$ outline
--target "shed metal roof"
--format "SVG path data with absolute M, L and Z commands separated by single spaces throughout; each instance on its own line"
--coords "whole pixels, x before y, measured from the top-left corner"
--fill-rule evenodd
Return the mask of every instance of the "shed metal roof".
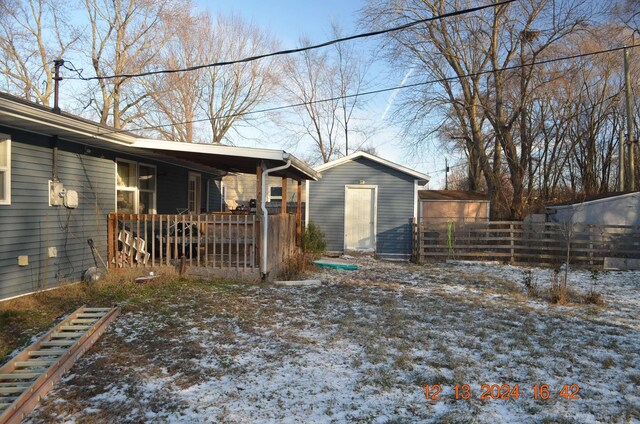
M 604 202 L 616 199 L 622 197 L 633 197 L 640 196 L 640 191 L 633 192 L 619 192 L 603 193 L 587 196 L 583 196 L 582 199 L 577 199 L 573 201 L 563 202 L 546 206 L 545 209 L 557 209 L 570 208 L 576 206 L 581 206 L 587 204 Z

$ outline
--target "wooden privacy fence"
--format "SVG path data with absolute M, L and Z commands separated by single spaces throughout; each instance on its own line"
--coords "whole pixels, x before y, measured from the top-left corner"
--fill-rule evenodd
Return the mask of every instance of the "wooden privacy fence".
M 625 258 L 640 259 L 640 227 L 634 226 L 571 224 L 558 223 L 507 221 L 485 222 L 414 224 L 414 260 L 418 262 L 429 260 L 441 260 L 450 258 L 496 260 L 513 263 L 528 264 L 559 264 L 565 262 L 568 246 L 570 251 L 570 263 L 577 264 L 603 266 L 605 258 Z
M 258 223 L 254 215 L 214 215 L 210 214 L 192 215 L 170 215 L 126 214 L 110 213 L 108 217 L 108 263 L 110 268 L 123 267 L 139 267 L 171 265 L 184 256 L 189 266 L 194 266 L 246 270 L 258 269 Z
M 274 273 L 279 273 L 289 257 L 298 252 L 297 239 L 296 214 L 281 214 L 279 215 L 269 215 L 268 234 L 267 245 L 268 243 L 267 256 L 267 271 Z

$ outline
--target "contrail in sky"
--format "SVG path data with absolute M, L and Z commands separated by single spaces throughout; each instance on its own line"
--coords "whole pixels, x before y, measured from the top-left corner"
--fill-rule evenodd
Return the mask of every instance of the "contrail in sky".
M 394 90 L 388 98 L 387 101 L 387 105 L 381 117 L 381 120 L 384 120 L 388 112 L 392 106 L 399 91 L 400 90 Z M 412 66 L 405 75 L 400 84 L 400 87 L 404 86 L 407 80 L 413 72 L 414 68 Z

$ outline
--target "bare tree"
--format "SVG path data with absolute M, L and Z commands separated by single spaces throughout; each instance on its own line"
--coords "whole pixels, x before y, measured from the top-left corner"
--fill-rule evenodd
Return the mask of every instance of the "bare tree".
M 152 133 L 158 134 L 164 139 L 182 142 L 206 141 L 202 132 L 197 136 L 195 130 L 195 121 L 202 119 L 201 110 L 205 88 L 204 76 L 206 72 L 202 69 L 198 69 L 187 72 L 181 72 L 153 75 L 145 78 L 143 83 L 147 94 L 152 100 L 143 117 L 144 122 L 153 128 Z M 158 55 L 157 60 L 158 65 L 165 69 L 182 69 L 195 64 L 202 64 L 206 63 L 212 29 L 211 20 L 208 15 L 202 14 L 191 16 L 184 16 L 181 21 L 165 23 L 173 28 L 173 36 Z
M 269 95 L 273 94 L 273 90 L 278 81 L 279 70 L 276 60 L 262 59 L 262 60 L 236 64 L 229 66 L 208 68 L 204 74 L 203 110 L 209 120 L 213 143 L 220 143 L 230 130 L 235 129 L 242 124 L 251 124 L 254 119 L 249 113 Z M 206 34 L 206 41 L 209 45 L 206 56 L 207 62 L 229 61 L 275 50 L 278 44 L 272 36 L 255 25 L 245 22 L 241 18 L 234 16 L 228 17 L 218 16 L 210 29 Z
M 609 9 L 611 18 L 616 22 L 621 22 L 630 29 L 635 32 L 640 31 L 640 2 L 637 0 L 615 0 L 611 8 Z
M 337 98 L 337 88 L 333 83 L 336 78 L 337 69 L 330 64 L 327 51 L 311 50 L 303 52 L 300 56 L 291 56 L 285 59 L 284 69 L 288 79 L 283 85 L 286 98 L 293 103 L 301 105 L 294 109 L 299 120 L 288 125 L 288 129 L 293 129 L 296 139 L 296 143 L 307 137 L 313 141 L 313 150 L 318 158 L 324 163 L 328 162 L 336 156 L 341 148 L 339 121 L 340 99 Z M 303 39 L 301 44 L 306 45 L 310 44 L 308 40 Z M 320 100 L 331 99 L 327 101 Z
M 356 133 L 365 141 L 360 141 L 360 146 L 351 145 L 351 149 L 358 150 L 364 150 L 363 146 L 367 139 L 373 135 L 377 130 L 370 121 L 365 125 L 358 125 L 357 113 L 366 105 L 367 100 L 359 94 L 366 90 L 368 82 L 368 72 L 373 60 L 367 60 L 358 50 L 359 46 L 354 43 L 336 43 L 334 47 L 336 75 L 334 84 L 337 85 L 340 98 L 339 108 L 340 112 L 339 121 L 344 133 L 344 154 L 348 156 L 350 149 L 350 137 L 351 133 Z M 342 29 L 335 22 L 332 26 L 332 38 L 337 39 L 343 37 Z M 370 145 L 367 149 L 375 151 Z
M 536 163 L 537 180 L 536 185 L 542 199 L 547 200 L 565 196 L 569 192 L 576 191 L 588 194 L 606 192 L 614 188 L 618 168 L 617 157 L 619 133 L 624 129 L 621 119 L 623 92 L 623 76 L 622 55 L 616 51 L 608 53 L 562 61 L 539 68 L 534 83 L 543 83 L 530 103 L 531 115 L 540 129 L 535 136 L 531 162 Z M 630 32 L 618 24 L 600 24 L 578 37 L 569 37 L 563 45 L 553 47 L 559 55 L 566 56 L 577 53 L 589 53 L 623 45 Z
M 154 66 L 159 53 L 171 35 L 163 24 L 175 20 L 179 20 L 185 11 L 190 11 L 191 4 L 174 0 L 83 0 L 90 26 L 91 35 L 88 39 L 91 65 L 99 79 L 97 84 L 98 96 L 92 98 L 92 103 L 103 124 L 111 123 L 115 128 L 123 128 L 133 121 L 140 118 L 145 112 L 140 106 L 148 97 L 141 84 L 133 83 L 131 78 L 119 76 L 114 78 L 104 78 L 110 76 L 141 72 Z
M 62 7 L 63 3 L 55 0 L 0 0 L 0 67 L 1 83 L 7 91 L 17 94 L 30 101 L 34 101 L 49 106 L 53 90 L 53 78 L 52 63 L 54 59 L 61 58 L 78 39 L 77 33 L 67 21 Z
M 306 51 L 297 56 L 290 56 L 285 61 L 284 68 L 287 79 L 283 83 L 284 97 L 288 102 L 299 105 L 295 110 L 297 120 L 286 124 L 287 129 L 293 134 L 294 144 L 300 144 L 306 140 L 310 141 L 316 160 L 325 163 L 341 155 L 347 155 L 351 151 L 360 150 L 377 131 L 378 125 L 370 119 L 365 118 L 360 114 L 367 102 L 360 94 L 368 85 L 368 72 L 371 62 L 365 59 L 362 52 L 357 45 L 340 43 L 330 49 Z M 341 37 L 341 29 L 333 24 L 332 33 L 335 39 Z M 302 46 L 310 44 L 309 40 L 303 37 L 300 42 Z
M 527 109 L 537 87 L 532 86 L 534 67 L 523 67 L 518 70 L 509 70 L 515 65 L 529 63 L 546 56 L 549 48 L 582 28 L 589 15 L 588 3 L 580 0 L 570 0 L 529 2 L 523 0 L 507 5 L 500 5 L 469 15 L 432 21 L 405 31 L 390 33 L 391 56 L 398 63 L 419 68 L 416 75 L 437 79 L 439 83 L 408 93 L 402 106 L 414 105 L 404 111 L 404 122 L 423 125 L 437 113 L 451 108 L 455 111 L 456 123 L 463 127 L 461 136 L 468 142 L 467 150 L 482 170 L 494 207 L 494 214 L 503 205 L 505 214 L 515 218 L 522 217 L 527 200 L 527 178 L 530 173 L 532 140 Z M 406 0 L 400 1 L 376 0 L 371 2 L 366 11 L 368 25 L 378 28 L 387 27 L 468 7 L 472 2 L 465 0 Z M 508 177 L 508 186 L 504 186 L 502 175 L 506 169 Z M 491 143 L 487 144 L 486 135 L 491 136 Z

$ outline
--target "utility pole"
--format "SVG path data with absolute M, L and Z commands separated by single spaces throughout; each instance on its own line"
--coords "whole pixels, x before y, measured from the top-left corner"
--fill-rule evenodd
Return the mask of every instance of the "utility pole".
M 629 53 L 628 48 L 624 47 L 624 60 L 625 82 L 626 101 L 627 123 L 626 145 L 628 146 L 627 154 L 629 166 L 627 178 L 628 183 L 626 187 L 630 191 L 635 191 L 635 180 L 634 145 L 635 141 L 633 131 L 632 102 L 630 76 Z
M 621 129 L 619 135 L 619 175 L 618 188 L 620 192 L 624 192 L 626 187 L 625 174 L 626 163 L 625 158 L 625 141 L 624 130 Z
M 348 132 L 345 124 L 345 156 L 348 156 L 349 154 L 349 147 L 348 136 Z
M 445 190 L 448 190 L 448 174 L 449 170 L 447 158 L 445 158 Z
M 59 82 L 63 79 L 60 75 L 60 68 L 64 63 L 64 59 L 55 59 L 54 62 L 54 103 L 53 112 L 60 113 L 59 102 Z

